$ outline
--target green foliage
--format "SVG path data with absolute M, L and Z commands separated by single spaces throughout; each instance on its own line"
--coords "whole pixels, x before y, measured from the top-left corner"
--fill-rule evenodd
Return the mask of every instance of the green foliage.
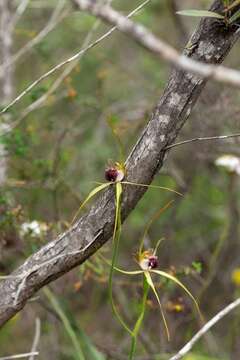
M 197 273 L 200 274 L 202 273 L 202 263 L 197 261 L 193 261 L 195 262 L 192 262 L 192 266 Z
M 29 96 L 31 104 L 34 100 L 35 101 L 47 92 L 48 88 L 45 86 L 40 86 L 35 88 L 31 91 L 31 92 Z
M 75 350 L 75 356 L 76 360 L 85 360 L 85 358 L 76 334 L 69 321 L 67 317 L 61 308 L 61 307 L 58 302 L 58 301 L 53 294 L 48 288 L 44 288 L 44 292 L 54 309 L 59 316 L 64 326 L 65 330 L 69 337 Z
M 178 11 L 177 14 L 186 16 L 197 17 L 210 17 L 220 19 L 224 19 L 224 16 L 215 12 L 203 10 L 184 10 L 182 11 Z
M 223 0 L 224 10 L 224 15 L 215 12 L 203 10 L 188 10 L 178 11 L 177 14 L 185 16 L 198 17 L 207 17 L 216 18 L 221 20 L 224 21 L 227 26 L 231 25 L 238 21 L 240 17 L 240 10 L 236 11 L 233 15 L 231 15 L 231 11 L 240 4 L 239 0 L 234 1 L 231 5 L 229 0 Z
M 19 129 L 15 129 L 15 130 L 0 137 L 0 141 L 5 147 L 7 152 L 8 152 L 17 157 L 22 157 L 26 156 L 28 149 L 28 143 L 26 135 L 20 130 Z
M 92 343 L 88 336 L 79 327 L 75 330 L 71 323 L 69 319 L 63 310 L 57 299 L 49 288 L 44 288 L 44 292 L 50 303 L 62 322 L 65 330 L 71 341 L 74 348 L 74 358 L 77 360 L 85 360 L 89 359 L 96 360 L 104 360 L 105 358 L 95 347 Z

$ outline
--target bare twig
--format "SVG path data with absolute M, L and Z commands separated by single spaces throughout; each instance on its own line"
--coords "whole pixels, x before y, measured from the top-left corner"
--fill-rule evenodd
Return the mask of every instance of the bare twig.
M 34 355 L 32 354 L 36 353 L 37 348 L 39 343 L 41 332 L 41 323 L 39 318 L 36 318 L 35 325 L 35 332 L 33 341 L 31 351 L 31 355 L 29 356 L 29 360 L 34 360 Z
M 0 110 L 0 115 L 6 112 L 14 105 L 18 102 L 36 86 L 48 77 L 69 63 L 76 60 L 77 59 L 84 53 L 100 43 L 102 41 L 112 34 L 117 28 L 117 26 L 114 26 L 108 31 L 97 39 L 92 43 L 69 58 L 60 63 L 41 76 L 31 84 L 21 93 L 1 111 Z M 128 15 L 127 18 L 128 18 L 134 15 L 142 9 L 150 0 L 146 0 L 141 4 Z
M 15 14 L 12 19 L 11 22 L 11 27 L 14 28 L 19 20 L 20 20 L 21 16 L 22 16 L 27 8 L 30 1 L 31 0 L 21 0 L 21 1 L 16 10 Z
M 13 355 L 11 356 L 1 357 L 0 360 L 6 360 L 19 359 L 26 358 L 30 356 L 36 357 L 36 355 L 37 357 L 39 353 L 37 352 L 33 352 L 35 353 L 25 353 Z
M 0 76 L 4 76 L 3 75 L 7 68 L 8 68 L 17 62 L 22 56 L 26 54 L 35 46 L 45 38 L 66 16 L 69 13 L 66 11 L 62 11 L 64 7 L 65 1 L 66 0 L 60 0 L 57 5 L 52 14 L 49 20 L 42 30 L 30 41 L 22 47 L 20 49 L 16 54 L 12 55 L 10 59 L 6 61 L 1 64 L 0 72 Z
M 85 52 L 83 52 L 80 56 L 68 65 L 60 75 L 54 82 L 46 93 L 45 93 L 39 98 L 28 106 L 22 113 L 18 119 L 7 129 L 6 130 L 3 135 L 10 132 L 11 131 L 19 125 L 21 121 L 27 117 L 31 112 L 39 108 L 48 98 L 51 94 L 55 92 L 62 83 L 67 76 L 69 76 L 69 75 L 79 62 L 82 58 L 84 56 Z M 87 34 L 82 45 L 81 50 L 85 49 L 89 44 L 91 40 L 94 33 L 101 23 L 98 19 L 94 24 L 93 26 Z M 107 0 L 110 2 L 113 0 Z
M 172 148 L 187 144 L 195 142 L 207 141 L 218 140 L 225 140 L 227 139 L 240 137 L 240 133 L 235 133 L 237 134 L 223 135 L 207 137 L 199 137 L 187 140 L 182 141 L 168 146 L 164 149 L 167 150 L 172 149 Z
M 175 355 L 168 360 L 179 360 L 189 352 L 198 340 L 218 322 L 224 317 L 237 307 L 240 305 L 240 298 L 238 298 L 238 299 L 234 301 L 218 313 L 200 329 L 188 343 Z

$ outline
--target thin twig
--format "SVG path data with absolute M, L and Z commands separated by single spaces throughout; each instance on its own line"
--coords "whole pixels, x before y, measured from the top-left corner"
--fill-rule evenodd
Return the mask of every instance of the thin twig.
M 22 47 L 16 54 L 12 55 L 11 59 L 7 62 L 2 63 L 1 65 L 0 72 L 0 76 L 2 76 L 7 68 L 11 66 L 16 63 L 19 59 L 20 58 L 27 53 L 35 46 L 39 43 L 65 18 L 68 13 L 68 11 L 63 11 L 62 13 L 63 7 L 64 9 L 65 0 L 60 0 L 57 5 L 45 27 L 31 40 Z
M 100 43 L 102 41 L 113 33 L 117 28 L 117 26 L 114 26 L 108 31 L 93 42 L 84 49 L 82 49 L 74 55 L 62 62 L 55 66 L 47 72 L 45 73 L 36 80 L 31 84 L 10 103 L 0 111 L 0 115 L 6 112 L 14 105 L 18 102 L 36 86 L 40 83 L 45 79 L 60 69 L 67 64 L 79 58 L 84 53 Z M 130 13 L 128 14 L 127 18 L 128 18 L 134 15 L 142 9 L 146 4 L 150 2 L 150 0 L 146 0 Z
M 199 339 L 212 327 L 224 317 L 238 306 L 240 305 L 240 298 L 238 298 L 238 299 L 231 303 L 226 307 L 218 313 L 200 329 L 186 345 L 175 355 L 168 360 L 178 360 L 180 359 L 188 353 Z
M 10 26 L 13 28 L 15 27 L 17 23 L 20 19 L 21 17 L 24 13 L 27 8 L 30 1 L 31 0 L 22 0 L 18 6 L 16 10 L 15 14 L 12 19 L 11 22 Z
M 10 132 L 18 126 L 21 122 L 23 120 L 33 111 L 37 109 L 48 99 L 51 94 L 55 92 L 62 83 L 67 76 L 71 73 L 76 66 L 81 60 L 85 53 L 82 53 L 79 57 L 79 58 L 74 61 L 70 63 L 69 64 L 60 75 L 53 83 L 46 93 L 45 93 L 39 98 L 28 106 L 22 113 L 19 118 L 6 129 L 3 135 L 5 135 Z M 100 20 L 96 20 L 96 21 L 93 25 L 93 26 L 87 34 L 84 40 L 82 45 L 81 50 L 85 49 L 89 44 L 92 38 L 94 33 L 97 29 L 99 26 L 101 22 Z M 113 0 L 107 0 L 110 2 Z
M 39 355 L 39 353 L 37 352 L 33 352 L 35 353 L 25 353 L 13 355 L 11 356 L 1 357 L 0 360 L 6 360 L 17 359 L 26 358 L 30 356 L 34 356 L 34 357 Z
M 41 323 L 39 318 L 36 318 L 35 325 L 35 333 L 31 349 L 31 355 L 29 356 L 29 360 L 34 360 L 34 355 L 32 354 L 36 353 L 37 348 L 39 343 L 41 332 Z
M 164 150 L 166 150 L 179 146 L 187 144 L 194 142 L 201 141 L 221 140 L 223 140 L 231 138 L 235 138 L 240 137 L 240 133 L 235 133 L 237 134 L 223 135 L 208 137 L 199 137 L 183 141 L 167 146 Z

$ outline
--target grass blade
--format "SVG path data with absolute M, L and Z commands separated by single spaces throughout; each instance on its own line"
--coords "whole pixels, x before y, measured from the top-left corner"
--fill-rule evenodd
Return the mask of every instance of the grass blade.
M 106 360 L 106 357 L 100 352 L 98 350 L 91 341 L 91 339 L 87 336 L 83 330 L 78 328 L 78 333 L 81 340 L 82 345 L 83 343 L 83 348 L 84 352 L 86 355 L 86 359 L 97 360 Z
M 81 360 L 86 360 L 81 348 L 77 337 L 75 332 L 72 327 L 67 317 L 63 311 L 58 301 L 50 289 L 46 287 L 43 291 L 50 302 L 52 306 L 60 318 L 69 337 L 71 341 L 76 352 L 76 359 Z

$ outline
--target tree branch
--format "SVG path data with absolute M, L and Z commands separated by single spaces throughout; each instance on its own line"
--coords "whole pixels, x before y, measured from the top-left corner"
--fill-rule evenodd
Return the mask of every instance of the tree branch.
M 72 228 L 49 243 L 27 259 L 19 268 L 12 273 L 10 277 L 0 282 L 0 326 L 22 309 L 28 300 L 42 287 L 82 263 L 99 249 L 112 235 L 114 223 L 115 204 L 113 188 L 111 187 L 102 194 L 88 212 L 77 221 Z M 126 162 L 127 174 L 127 180 L 137 183 L 150 184 L 163 163 L 166 152 L 165 148 L 173 143 L 178 134 L 188 117 L 205 84 L 203 79 L 179 69 L 174 69 L 163 94 L 152 114 L 149 122 L 135 145 Z M 188 56 L 200 61 L 214 63 L 222 62 L 236 40 L 236 33 L 231 29 L 224 29 L 212 19 L 202 19 L 191 40 L 196 44 L 195 52 L 191 53 L 184 51 L 184 55 Z M 143 187 L 124 185 L 122 201 L 122 219 L 123 221 L 134 208 L 147 189 Z M 221 1 L 217 0 L 213 3 L 212 10 L 219 10 Z
M 240 87 L 240 72 L 226 67 L 201 63 L 201 58 L 197 61 L 178 53 L 175 49 L 157 37 L 150 31 L 140 24 L 128 19 L 113 9 L 109 6 L 103 5 L 99 2 L 88 0 L 72 0 L 82 10 L 84 10 L 100 18 L 107 23 L 117 26 L 118 30 L 128 35 L 135 40 L 135 41 L 158 57 L 162 58 L 171 64 L 206 79 L 206 78 L 211 79 L 236 86 Z M 205 55 L 209 52 L 211 52 L 211 47 L 214 46 L 212 41 L 197 44 L 191 40 L 187 47 L 191 51 L 189 52 L 196 51 L 196 47 Z M 223 22 L 215 21 L 214 25 L 218 25 L 220 30 L 221 25 L 223 28 L 223 32 L 229 32 L 230 28 L 227 30 Z M 208 59 L 207 55 L 205 58 L 205 62 L 209 63 L 213 62 L 218 64 L 218 60 L 216 57 L 215 61 L 211 61 L 211 55 Z M 223 10 L 221 6 L 214 12 L 220 12 Z M 238 31 L 235 26 L 233 26 L 232 31 L 240 32 Z

